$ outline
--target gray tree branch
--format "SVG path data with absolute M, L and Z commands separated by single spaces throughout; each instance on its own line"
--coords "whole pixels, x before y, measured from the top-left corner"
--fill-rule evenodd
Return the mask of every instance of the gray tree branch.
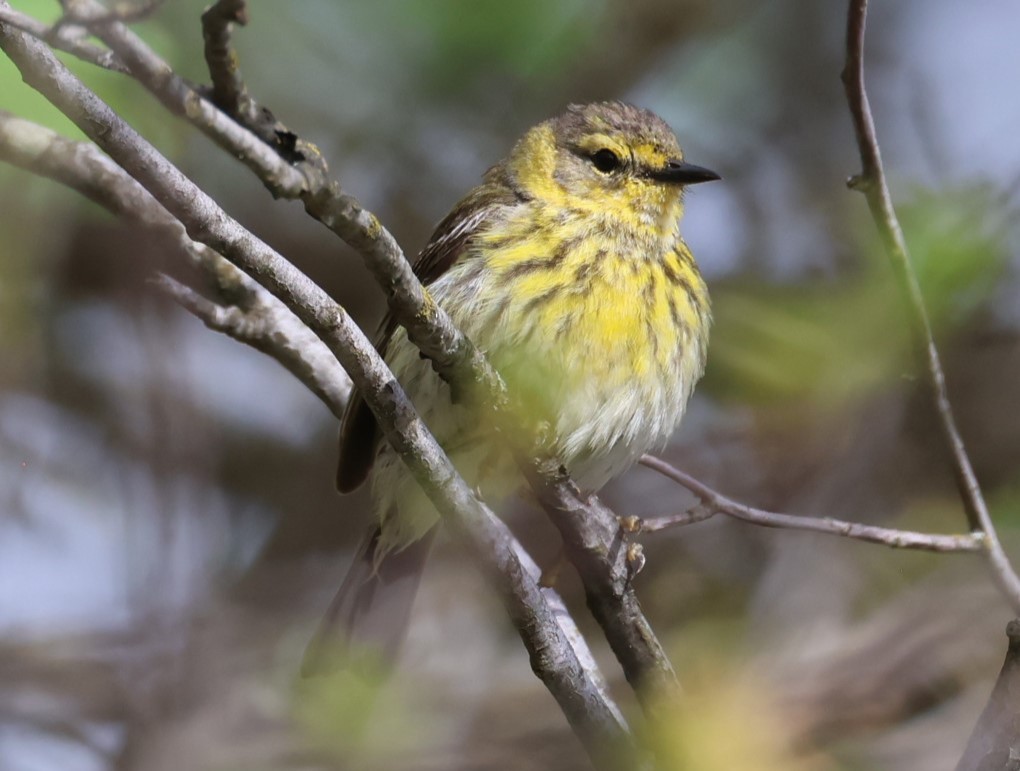
M 269 125 L 242 126 L 227 118 L 171 72 L 170 67 L 122 24 L 107 22 L 93 29 L 128 65 L 133 75 L 170 109 L 186 118 L 222 146 L 239 156 L 276 196 L 302 199 L 308 213 L 357 250 L 386 294 L 390 310 L 440 375 L 481 404 L 488 405 L 497 424 L 508 428 L 507 437 L 519 436 L 519 417 L 510 410 L 503 382 L 485 359 L 422 287 L 392 235 L 330 176 L 328 166 L 315 146 L 297 137 L 267 112 L 256 108 L 236 69 L 229 77 L 230 85 L 219 88 L 222 97 L 236 100 L 223 108 L 240 121 L 251 115 L 268 116 Z M 513 451 L 537 497 L 563 536 L 567 553 L 582 578 L 588 602 L 626 676 L 646 706 L 653 707 L 663 698 L 675 697 L 677 685 L 674 670 L 643 612 L 631 583 L 633 568 L 616 515 L 595 497 L 583 497 L 555 459 L 546 457 L 534 447 L 516 446 Z M 214 5 L 207 16 L 206 37 L 215 40 L 212 70 L 219 71 L 230 39 L 223 30 L 210 29 L 216 19 L 230 21 L 239 11 L 235 0 L 218 15 Z M 103 8 L 94 0 L 67 0 L 79 19 L 102 14 Z M 270 136 L 273 143 L 252 151 L 249 143 L 257 136 Z
M 151 227 L 154 232 L 173 238 L 189 260 L 208 270 L 210 275 L 238 305 L 225 306 L 210 300 L 172 278 L 163 275 L 160 283 L 174 299 L 212 328 L 253 347 L 279 361 L 317 395 L 338 418 L 344 412 L 351 385 L 349 377 L 322 342 L 272 295 L 206 246 L 189 240 L 182 226 L 141 186 L 91 144 L 67 139 L 46 128 L 0 111 L 0 159 L 39 175 L 59 181 L 119 216 Z M 591 652 L 559 594 L 548 587 L 543 590 L 550 607 L 586 671 L 617 715 L 621 726 L 627 723 L 609 695 L 608 687 Z M 518 541 L 514 540 L 514 550 L 531 579 L 538 581 L 541 571 Z
M 1020 581 L 1000 541 L 975 473 L 955 421 L 942 367 L 922 293 L 913 268 L 903 232 L 895 212 L 885 177 L 877 136 L 864 81 L 864 47 L 868 0 L 850 0 L 847 20 L 846 61 L 842 76 L 862 164 L 862 172 L 848 181 L 849 187 L 864 194 L 907 305 L 917 354 L 925 364 L 926 379 L 944 441 L 950 453 L 954 475 L 971 530 L 983 536 L 984 553 L 995 581 L 1015 611 L 1020 611 Z M 1010 645 L 996 685 L 957 767 L 957 771 L 1006 771 L 1020 769 L 1020 741 L 1017 730 L 1018 713 L 1015 695 L 1018 684 L 1018 621 L 1012 621 L 1007 629 Z
M 65 25 L 50 27 L 34 18 L 9 7 L 1 7 L 0 12 L 0 21 L 8 24 L 46 42 L 54 48 L 71 54 L 84 61 L 102 68 L 126 74 L 127 69 L 114 53 L 106 48 L 82 40 L 83 30 L 73 25 Z
M 995 581 L 1016 612 L 1020 612 L 1020 580 L 1012 566 L 999 538 L 971 462 L 955 422 L 939 354 L 934 339 L 922 292 L 912 265 L 905 238 L 894 209 L 885 177 L 877 136 L 864 81 L 864 44 L 868 0 L 851 0 L 849 4 L 846 41 L 846 61 L 842 76 L 862 165 L 861 173 L 851 178 L 847 186 L 864 194 L 907 305 L 917 354 L 924 363 L 927 384 L 931 393 L 939 427 L 951 456 L 954 475 L 971 530 L 984 534 L 982 545 Z
M 64 184 L 118 216 L 146 226 L 207 276 L 217 303 L 174 281 L 161 282 L 162 289 L 211 327 L 272 356 L 312 391 L 339 417 L 342 413 L 352 386 L 348 376 L 322 341 L 275 297 L 208 247 L 189 239 L 182 224 L 139 184 L 91 143 L 69 140 L 50 130 L 0 110 L 0 160 Z
M 832 535 L 836 535 L 897 548 L 939 552 L 980 552 L 982 548 L 983 534 L 929 534 L 868 525 L 826 517 L 818 518 L 768 511 L 741 504 L 723 495 L 660 458 L 645 454 L 640 460 L 641 464 L 662 474 L 695 494 L 702 503 L 693 511 L 676 515 L 635 521 L 633 526 L 636 531 L 654 531 L 704 520 L 716 513 L 721 513 L 752 524 L 766 527 L 802 530 Z
M 603 692 L 591 681 L 539 589 L 518 560 L 508 531 L 477 498 L 457 474 L 368 340 L 340 307 L 285 259 L 243 228 L 118 117 L 59 62 L 42 42 L 0 23 L 0 46 L 21 71 L 27 83 L 44 95 L 143 186 L 185 226 L 190 236 L 213 249 L 264 284 L 323 340 L 355 381 L 388 439 L 455 532 L 470 544 L 470 549 L 498 590 L 531 656 L 533 668 L 554 695 L 597 768 L 619 768 L 624 751 L 629 758 L 630 739 L 616 709 L 607 703 Z

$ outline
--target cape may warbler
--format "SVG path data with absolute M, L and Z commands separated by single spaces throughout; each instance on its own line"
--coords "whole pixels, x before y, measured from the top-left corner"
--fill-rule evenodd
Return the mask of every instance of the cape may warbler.
M 515 145 L 508 158 L 489 169 L 482 184 L 467 194 L 440 224 L 415 263 L 416 273 L 436 300 L 500 372 L 524 423 L 548 425 L 552 450 L 583 490 L 595 491 L 631 465 L 643 452 L 663 445 L 679 423 L 694 385 L 703 372 L 710 321 L 709 295 L 691 253 L 679 234 L 684 186 L 720 178 L 714 172 L 685 162 L 678 141 L 665 122 L 651 112 L 614 101 L 569 107 L 566 112 L 529 130 Z M 392 653 L 405 622 L 439 515 L 394 452 L 382 441 L 365 403 L 354 395 L 343 420 L 338 488 L 349 492 L 371 474 L 376 520 L 312 647 L 319 648 L 331 627 L 339 627 L 348 642 L 380 644 Z M 387 319 L 377 346 L 459 472 L 492 503 L 518 487 L 522 481 L 510 453 L 468 406 L 453 403 L 449 386 L 439 379 L 399 327 Z

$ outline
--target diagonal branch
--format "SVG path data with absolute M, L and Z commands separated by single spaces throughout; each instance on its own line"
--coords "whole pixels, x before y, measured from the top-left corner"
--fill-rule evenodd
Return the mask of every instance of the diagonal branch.
M 878 141 L 864 82 L 864 42 L 868 0 L 850 0 L 847 24 L 846 61 L 842 76 L 862 164 L 862 173 L 851 178 L 848 185 L 864 194 L 908 307 L 915 346 L 926 370 L 926 380 L 932 396 L 938 424 L 951 457 L 956 484 L 972 531 L 984 533 L 984 549 L 995 580 L 1016 611 L 1020 612 L 1020 581 L 1003 548 L 954 418 L 942 367 L 920 286 L 912 266 L 904 235 L 894 209 L 884 173 Z
M 8 7 L 0 7 L 0 21 L 48 43 L 54 48 L 71 54 L 84 61 L 104 69 L 127 74 L 127 68 L 113 52 L 107 49 L 80 39 L 80 29 L 76 31 L 70 25 L 64 25 L 51 27 L 32 17 Z
M 520 416 L 511 409 L 503 382 L 479 350 L 458 330 L 447 314 L 432 301 L 389 232 L 334 180 L 301 195 L 307 211 L 362 254 L 371 272 L 387 295 L 390 311 L 407 330 L 409 338 L 431 361 L 436 371 L 471 399 L 491 410 L 526 478 L 565 541 L 566 551 L 584 583 L 588 604 L 622 666 L 625 675 L 647 708 L 675 695 L 677 686 L 674 670 L 642 610 L 630 581 L 634 572 L 616 515 L 595 496 L 582 496 L 556 458 L 547 457 L 540 448 L 520 442 Z M 248 114 L 261 118 L 272 113 L 257 106 L 240 79 L 236 56 L 229 47 L 229 27 L 234 18 L 244 13 L 244 0 L 220 0 L 204 15 L 205 38 L 217 41 L 209 64 L 217 91 L 232 102 L 223 107 L 243 122 Z M 328 167 L 320 157 L 318 169 L 329 179 Z M 260 123 L 246 126 L 262 136 Z M 229 75 L 223 72 L 224 62 L 232 64 Z M 107 41 L 117 51 L 114 41 Z
M 530 655 L 533 668 L 557 700 L 597 768 L 617 768 L 633 745 L 614 708 L 585 670 L 535 581 L 529 576 L 514 553 L 513 540 L 508 531 L 478 499 L 458 475 L 368 340 L 345 312 L 317 286 L 263 242 L 242 227 L 135 132 L 67 70 L 42 43 L 0 23 L 0 46 L 20 69 L 25 80 L 55 105 L 184 224 L 190 235 L 226 257 L 273 291 L 325 342 L 357 384 L 387 438 L 456 534 L 470 544 L 469 549 L 497 589 Z
M 191 264 L 204 273 L 212 289 L 225 304 L 216 303 L 179 284 L 163 284 L 163 289 L 209 326 L 272 356 L 312 391 L 338 416 L 342 415 L 351 387 L 350 379 L 328 349 L 292 312 L 270 293 L 209 248 L 188 238 L 182 225 L 138 183 L 90 143 L 69 140 L 44 127 L 19 118 L 0 110 L 0 160 L 64 184 L 116 215 L 149 228 L 173 249 L 179 250 Z
M 207 246 L 188 240 L 181 225 L 152 196 L 92 144 L 68 140 L 46 128 L 0 111 L 0 159 L 39 175 L 59 181 L 109 210 L 113 214 L 150 227 L 153 233 L 171 238 L 193 264 L 206 269 L 209 275 L 237 304 L 229 307 L 213 302 L 166 275 L 161 280 L 164 290 L 213 329 L 260 350 L 280 362 L 317 395 L 338 418 L 343 413 L 351 386 L 349 377 L 323 343 L 278 300 Z M 607 685 L 592 654 L 559 594 L 548 588 L 542 588 L 550 607 L 584 668 L 622 727 L 627 723 L 609 695 Z M 514 540 L 514 550 L 529 575 L 537 582 L 541 571 L 520 544 Z
M 276 197 L 295 198 L 316 180 L 314 166 L 306 165 L 299 169 L 292 166 L 257 137 L 219 110 L 191 85 L 173 72 L 172 68 L 123 23 L 111 20 L 107 8 L 97 0 L 62 0 L 66 9 L 80 24 L 87 24 L 89 29 L 108 45 L 126 65 L 130 73 L 173 114 L 183 117 L 218 145 L 253 171 Z M 317 155 L 317 149 L 309 145 L 311 154 Z
M 301 199 L 309 213 L 359 252 L 387 296 L 389 308 L 440 375 L 491 409 L 498 424 L 516 428 L 520 418 L 510 413 L 502 381 L 483 356 L 453 324 L 448 315 L 437 306 L 414 275 L 397 242 L 376 217 L 330 178 L 328 167 L 315 146 L 296 137 L 273 118 L 272 143 L 250 151 L 250 141 L 266 133 L 261 125 L 243 126 L 230 121 L 170 71 L 170 67 L 122 24 L 110 23 L 96 27 L 93 32 L 124 59 L 134 76 L 170 109 L 186 118 L 219 144 L 239 156 L 276 196 Z M 654 705 L 661 696 L 675 694 L 677 685 L 674 671 L 642 610 L 630 582 L 632 570 L 616 515 L 594 497 L 583 497 L 553 458 L 538 458 L 534 447 L 514 447 L 515 457 L 564 539 L 568 554 L 584 582 L 589 603 L 626 675 L 647 706 Z M 223 20 L 239 12 L 237 0 L 224 0 L 212 8 L 205 28 L 215 41 L 213 69 L 218 70 L 224 56 L 236 67 L 236 56 L 227 49 L 229 38 L 221 28 Z M 238 100 L 243 92 L 249 106 L 226 105 L 227 111 L 241 120 L 248 114 L 272 116 L 263 108 L 256 109 L 242 82 L 233 79 L 229 87 L 221 85 L 220 94 Z M 97 0 L 67 0 L 80 18 L 103 11 Z M 280 136 L 285 136 L 288 153 L 278 157 L 273 151 Z M 507 437 L 518 435 L 517 429 L 506 432 Z M 284 162 L 294 154 L 294 166 Z

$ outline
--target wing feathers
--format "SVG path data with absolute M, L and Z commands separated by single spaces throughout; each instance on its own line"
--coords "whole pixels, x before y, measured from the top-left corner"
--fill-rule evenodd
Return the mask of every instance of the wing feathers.
M 504 207 L 518 203 L 520 199 L 509 187 L 489 184 L 477 188 L 462 201 L 440 222 L 427 245 L 418 256 L 413 267 L 415 274 L 424 285 L 428 286 L 441 277 L 469 249 L 475 236 L 486 229 Z M 374 417 L 356 390 L 351 395 L 342 423 L 339 442 L 340 450 L 337 477 L 337 486 L 341 493 L 351 492 L 363 483 L 373 465 L 379 434 Z M 388 313 L 382 321 L 376 345 L 378 351 L 385 357 L 390 340 L 398 325 Z M 498 170 L 492 170 L 487 176 L 491 182 Z

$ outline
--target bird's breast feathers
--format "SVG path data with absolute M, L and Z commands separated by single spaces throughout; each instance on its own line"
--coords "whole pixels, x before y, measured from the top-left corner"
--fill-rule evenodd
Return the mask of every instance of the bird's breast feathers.
M 642 452 L 664 444 L 679 422 L 695 383 L 703 371 L 710 314 L 705 286 L 686 247 L 677 237 L 650 246 L 641 239 L 617 240 L 615 250 L 600 245 L 600 239 L 580 237 L 555 240 L 533 230 L 526 239 L 508 238 L 498 231 L 482 237 L 483 249 L 457 263 L 429 289 L 462 330 L 485 352 L 506 381 L 513 400 L 531 424 L 537 419 L 552 427 L 554 449 L 583 489 L 596 489 L 633 463 Z M 391 364 L 425 417 L 449 409 L 444 387 L 412 351 L 401 352 Z M 465 430 L 438 414 L 446 425 L 434 427 L 441 434 Z M 466 416 L 456 423 L 468 422 L 472 431 L 478 426 Z M 444 445 L 457 437 L 438 436 Z

